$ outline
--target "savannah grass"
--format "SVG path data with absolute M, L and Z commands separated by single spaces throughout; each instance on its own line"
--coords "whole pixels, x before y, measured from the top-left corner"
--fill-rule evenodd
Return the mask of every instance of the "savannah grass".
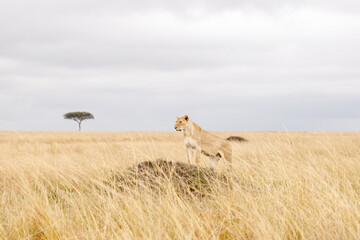
M 125 192 L 105 184 L 113 172 L 121 172 L 138 163 L 163 158 L 173 161 L 186 162 L 186 152 L 181 133 L 149 132 L 0 132 L 0 239 L 7 239 L 360 239 L 360 133 L 296 132 L 268 132 L 214 133 L 225 138 L 231 135 L 240 135 L 250 141 L 232 144 L 233 152 L 233 174 L 236 179 L 230 188 L 218 188 L 207 197 L 181 197 L 170 185 L 161 194 L 130 187 Z M 199 165 L 206 168 L 210 165 L 208 158 L 202 156 Z M 218 172 L 224 172 L 225 166 L 220 160 Z

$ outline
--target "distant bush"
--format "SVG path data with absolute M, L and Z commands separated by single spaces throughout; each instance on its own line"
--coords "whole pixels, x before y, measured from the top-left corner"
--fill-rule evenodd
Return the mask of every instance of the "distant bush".
M 248 140 L 242 137 L 238 136 L 231 136 L 227 138 L 228 141 L 237 142 L 243 142 L 248 141 Z

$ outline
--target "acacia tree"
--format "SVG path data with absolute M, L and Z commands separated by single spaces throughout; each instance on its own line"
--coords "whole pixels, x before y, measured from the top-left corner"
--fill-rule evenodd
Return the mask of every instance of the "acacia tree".
M 91 113 L 87 112 L 71 112 L 64 114 L 64 118 L 67 119 L 71 119 L 77 122 L 79 126 L 79 131 L 81 131 L 81 124 L 83 120 L 90 119 L 94 119 L 94 117 Z

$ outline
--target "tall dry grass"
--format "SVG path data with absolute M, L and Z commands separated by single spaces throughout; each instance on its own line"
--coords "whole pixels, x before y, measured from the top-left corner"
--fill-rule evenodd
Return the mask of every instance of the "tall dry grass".
M 109 178 L 111 172 L 121 172 L 136 163 L 163 158 L 174 161 L 185 161 L 186 157 L 182 134 L 174 133 L 122 132 L 116 133 L 0 132 L 0 239 L 7 239 L 360 239 L 360 133 L 305 133 L 277 132 L 255 133 L 216 133 L 221 136 L 240 135 L 247 138 L 250 142 L 233 144 L 233 174 L 238 178 L 231 189 L 218 189 L 211 197 L 183 199 L 170 188 L 161 194 L 153 194 L 135 189 L 123 193 L 103 183 Z M 207 158 L 201 157 L 201 166 L 209 166 Z M 224 171 L 221 162 L 218 171 Z

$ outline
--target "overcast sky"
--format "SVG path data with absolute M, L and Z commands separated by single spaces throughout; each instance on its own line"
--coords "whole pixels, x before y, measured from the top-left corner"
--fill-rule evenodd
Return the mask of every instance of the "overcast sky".
M 96 119 L 83 122 L 83 131 L 124 131 L 131 130 L 172 131 L 176 116 L 187 115 L 205 129 L 217 131 L 254 131 L 275 130 L 306 131 L 322 130 L 335 131 L 360 131 L 360 0 L 311 0 L 306 1 L 284 0 L 186 0 L 180 1 L 158 0 L 102 0 L 1 0 L 0 8 L 0 130 L 42 130 L 67 131 L 78 130 L 75 122 L 63 119 L 63 114 L 72 111 L 90 111 Z

